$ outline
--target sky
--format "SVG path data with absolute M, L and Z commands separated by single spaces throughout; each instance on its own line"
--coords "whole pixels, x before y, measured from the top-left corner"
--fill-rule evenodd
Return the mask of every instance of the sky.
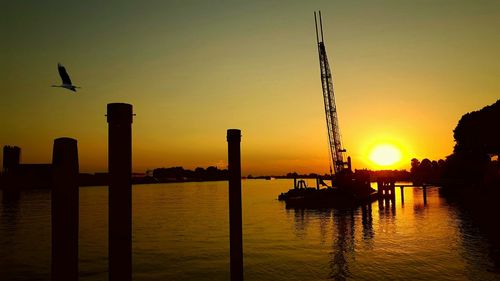
M 182 166 L 188 168 L 214 166 L 225 168 L 227 161 L 226 129 L 234 128 L 242 129 L 242 174 L 247 175 L 282 174 L 294 171 L 302 173 L 323 173 L 328 171 L 329 155 L 314 24 L 313 11 L 322 10 L 325 42 L 333 75 L 339 122 L 343 145 L 352 159 L 354 168 L 389 169 L 409 169 L 411 158 L 441 159 L 451 154 L 454 144 L 452 131 L 463 114 L 493 103 L 500 98 L 500 1 L 423 0 L 415 1 L 362 1 L 93 1 L 1 1 L 0 20 L 0 145 L 16 145 L 22 147 L 22 163 L 51 163 L 53 139 L 66 136 L 78 139 L 81 172 L 107 171 L 107 141 L 106 104 L 114 102 L 131 103 L 134 107 L 133 140 L 133 171 L 140 172 L 158 167 Z M 401 151 L 402 159 L 393 165 L 381 167 L 370 161 L 370 152 L 381 143 L 395 146 Z M 76 93 L 49 85 L 60 83 L 57 66 L 58 61 L 66 66 L 74 84 L 83 87 Z

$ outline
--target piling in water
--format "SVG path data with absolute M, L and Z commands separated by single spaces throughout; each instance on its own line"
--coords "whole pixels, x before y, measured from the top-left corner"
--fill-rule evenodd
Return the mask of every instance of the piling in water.
M 78 256 L 79 200 L 78 178 L 79 170 L 77 140 L 69 138 L 59 138 L 54 141 L 52 165 L 53 181 L 51 196 L 52 254 L 52 272 L 51 276 L 53 281 L 74 281 L 78 280 Z
M 230 234 L 230 273 L 231 281 L 239 281 L 243 280 L 243 256 L 242 233 L 242 214 L 241 191 L 241 162 L 240 153 L 241 131 L 237 129 L 227 129 L 228 153 L 229 188 L 229 212 Z
M 132 109 L 132 105 L 123 103 L 112 103 L 107 105 L 108 139 L 108 159 L 109 181 L 109 272 L 109 281 L 127 281 L 131 280 L 132 270 L 132 242 L 131 238 L 132 226 L 131 161 L 132 148 L 131 147 L 131 127 L 133 116 Z

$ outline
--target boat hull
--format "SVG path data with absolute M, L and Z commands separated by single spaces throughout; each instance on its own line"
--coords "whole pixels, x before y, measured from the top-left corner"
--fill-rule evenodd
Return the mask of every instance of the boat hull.
M 287 208 L 351 208 L 372 203 L 374 201 L 378 200 L 378 194 L 370 187 L 357 190 L 357 192 L 347 188 L 331 188 L 319 189 L 313 188 L 291 189 L 287 192 L 279 195 L 277 200 L 285 201 Z

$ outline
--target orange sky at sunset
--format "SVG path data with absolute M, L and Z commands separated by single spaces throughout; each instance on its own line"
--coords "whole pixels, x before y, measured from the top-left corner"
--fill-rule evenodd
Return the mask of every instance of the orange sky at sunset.
M 107 141 L 106 104 L 112 102 L 132 103 L 136 114 L 133 125 L 133 170 L 139 172 L 158 167 L 182 166 L 189 168 L 226 165 L 226 128 L 242 129 L 242 166 L 244 175 L 281 174 L 294 171 L 302 173 L 324 173 L 328 171 L 328 147 L 315 34 L 313 11 L 320 9 L 323 15 L 326 47 L 334 78 L 336 100 L 342 141 L 353 161 L 354 168 L 386 169 L 409 169 L 410 158 L 443 158 L 451 153 L 454 145 L 452 132 L 462 114 L 493 103 L 500 97 L 500 32 L 500 1 L 360 1 L 148 1 L 87 1 L 66 5 L 36 1 L 11 1 L 3 4 L 0 14 L 0 30 L 2 37 L 0 48 L 0 145 L 19 145 L 22 149 L 22 161 L 36 163 L 51 162 L 52 140 L 65 135 L 78 139 L 81 172 L 107 171 Z M 390 144 L 401 150 L 401 159 L 393 165 L 379 166 L 368 159 L 372 150 L 379 144 Z M 82 88 L 76 93 L 49 86 L 60 82 L 57 70 L 58 61 L 65 65 L 74 83 Z

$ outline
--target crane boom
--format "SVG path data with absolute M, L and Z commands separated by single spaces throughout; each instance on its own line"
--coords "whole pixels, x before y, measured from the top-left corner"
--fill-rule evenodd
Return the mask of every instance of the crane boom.
M 340 132 L 335 101 L 332 75 L 328 61 L 326 50 L 323 38 L 323 33 L 321 13 L 319 11 L 319 26 L 317 21 L 316 12 L 314 12 L 315 19 L 316 35 L 318 48 L 320 67 L 322 89 L 323 93 L 326 119 L 329 142 L 329 147 L 331 159 L 330 173 L 332 170 L 332 165 L 335 174 L 341 173 L 347 163 L 344 161 L 344 157 L 343 153 L 347 151 L 342 148 Z

